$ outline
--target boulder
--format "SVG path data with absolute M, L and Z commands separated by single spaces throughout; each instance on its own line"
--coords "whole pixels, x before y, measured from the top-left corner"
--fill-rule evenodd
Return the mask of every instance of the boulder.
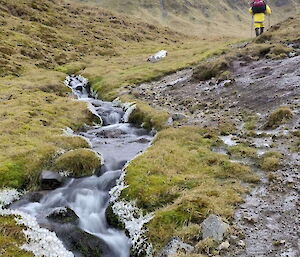
M 211 238 L 219 242 L 223 241 L 223 239 L 229 228 L 229 225 L 221 220 L 221 218 L 215 215 L 211 215 L 206 219 L 204 220 L 201 226 L 202 228 L 202 233 L 203 239 L 210 238 Z
M 65 207 L 66 208 L 60 208 L 55 210 L 49 215 L 46 217 L 52 221 L 59 223 L 67 223 L 78 224 L 79 218 L 73 210 L 69 208 Z
M 187 118 L 188 117 L 183 114 L 179 113 L 176 113 L 172 115 L 172 120 L 175 121 L 179 121 Z
M 93 257 L 108 256 L 110 251 L 107 245 L 99 238 L 82 230 L 71 223 L 65 224 L 53 224 L 53 230 L 62 241 L 67 249 L 75 254 L 75 256 L 89 257 Z
M 177 238 L 174 238 L 170 240 L 170 241 L 162 250 L 158 255 L 158 257 L 170 257 L 175 255 L 180 252 L 184 252 L 186 254 L 192 253 L 194 251 L 194 247 L 181 241 L 181 240 Z
M 63 178 L 59 173 L 51 171 L 43 171 L 40 176 L 40 185 L 42 190 L 53 190 L 61 186 L 63 182 Z

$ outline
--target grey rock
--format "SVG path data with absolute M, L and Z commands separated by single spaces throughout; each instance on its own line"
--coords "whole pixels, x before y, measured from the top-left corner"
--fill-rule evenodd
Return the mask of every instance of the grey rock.
M 170 241 L 162 250 L 158 255 L 158 257 L 170 257 L 174 255 L 180 251 L 182 252 L 182 251 L 187 254 L 191 253 L 194 251 L 194 247 L 190 245 L 183 242 L 177 238 L 174 238 L 170 240 Z
M 43 171 L 40 176 L 40 185 L 42 190 L 53 190 L 59 187 L 60 187 L 63 182 L 63 178 L 59 173 L 51 171 L 46 171 L 48 170 L 44 171 Z
M 229 225 L 223 222 L 220 217 L 219 217 L 215 215 L 211 215 L 206 219 L 204 220 L 201 226 L 202 226 L 202 233 L 203 239 L 210 238 L 212 238 L 217 241 L 223 241 L 224 236 L 229 228 Z
M 177 113 L 173 114 L 172 117 L 173 121 L 177 121 L 182 120 L 187 118 L 188 117 L 183 114 Z

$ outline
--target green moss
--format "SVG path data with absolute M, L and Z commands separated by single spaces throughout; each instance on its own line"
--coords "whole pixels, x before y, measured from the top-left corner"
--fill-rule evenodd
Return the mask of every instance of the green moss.
M 265 126 L 266 129 L 275 128 L 285 123 L 293 117 L 293 114 L 290 108 L 288 107 L 280 107 L 280 108 L 271 113 Z
M 55 164 L 55 169 L 65 171 L 70 171 L 72 176 L 79 176 L 92 175 L 95 171 L 101 165 L 101 161 L 98 155 L 94 152 L 88 149 L 75 149 L 77 150 L 72 150 L 67 152 L 63 154 L 58 158 L 56 159 Z
M 25 242 L 25 237 L 22 231 L 24 227 L 17 225 L 14 219 L 14 217 L 10 216 L 0 216 L 0 254 L 1 256 L 10 257 L 31 257 L 35 256 L 31 253 L 20 249 L 19 247 L 23 245 Z
M 0 163 L 0 175 L 1 179 L 0 182 L 0 187 L 12 187 L 16 188 L 21 187 L 23 184 L 24 186 L 25 178 L 24 165 L 23 165 L 19 163 L 7 162 L 2 162 L 4 163 Z

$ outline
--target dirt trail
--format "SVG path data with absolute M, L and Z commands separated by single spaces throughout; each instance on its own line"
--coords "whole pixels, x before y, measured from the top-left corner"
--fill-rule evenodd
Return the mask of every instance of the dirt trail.
M 233 64 L 234 81 L 228 81 L 218 82 L 213 79 L 205 82 L 196 82 L 192 80 L 193 69 L 183 70 L 155 82 L 143 84 L 131 89 L 131 93 L 147 101 L 156 107 L 168 110 L 178 124 L 189 124 L 205 126 L 218 126 L 225 120 L 234 123 L 238 130 L 235 136 L 236 140 L 240 142 L 246 141 L 256 148 L 259 155 L 269 151 L 278 151 L 284 154 L 283 162 L 280 169 L 271 173 L 264 172 L 258 169 L 257 164 L 253 166 L 261 177 L 261 181 L 245 198 L 245 202 L 237 208 L 232 226 L 241 231 L 243 236 L 232 241 L 228 252 L 222 255 L 230 257 L 236 256 L 251 257 L 300 257 L 300 201 L 299 197 L 300 185 L 300 154 L 292 150 L 297 138 L 292 132 L 300 129 L 300 101 L 299 97 L 300 91 L 300 56 L 281 60 L 270 60 L 266 59 L 249 63 L 237 62 Z M 244 127 L 244 123 L 249 115 L 254 115 L 258 116 L 257 127 L 261 128 L 265 123 L 267 114 L 281 106 L 288 106 L 293 110 L 294 118 L 288 123 L 272 131 L 264 131 L 256 130 L 254 135 L 249 136 Z

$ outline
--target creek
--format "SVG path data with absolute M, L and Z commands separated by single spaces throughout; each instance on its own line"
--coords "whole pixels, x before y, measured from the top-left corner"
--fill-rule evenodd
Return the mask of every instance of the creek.
M 83 132 L 76 133 L 70 132 L 70 136 L 79 135 L 87 139 L 91 144 L 93 150 L 102 155 L 104 162 L 101 168 L 93 176 L 78 178 L 66 178 L 64 184 L 60 187 L 52 191 L 37 192 L 43 196 L 35 202 L 28 194 L 19 201 L 13 204 L 11 208 L 19 210 L 29 214 L 35 217 L 41 226 L 56 232 L 57 236 L 61 239 L 68 250 L 71 250 L 76 257 L 87 256 L 91 257 L 97 255 L 87 252 L 79 251 L 77 246 L 73 246 L 83 239 L 78 235 L 78 230 L 83 231 L 91 236 L 90 241 L 99 242 L 101 248 L 99 251 L 99 256 L 106 257 L 129 257 L 131 245 L 130 239 L 125 234 L 125 232 L 114 228 L 109 225 L 106 218 L 106 211 L 110 202 L 110 196 L 109 191 L 116 185 L 116 181 L 120 176 L 126 163 L 134 158 L 148 147 L 149 147 L 153 139 L 153 135 L 148 131 L 142 128 L 138 128 L 127 122 L 128 118 L 128 112 L 118 105 L 112 102 L 107 102 L 96 99 L 91 96 L 87 80 L 80 76 L 71 76 L 66 79 L 67 84 L 80 101 L 84 101 L 88 103 L 90 109 L 96 116 L 101 117 L 103 124 L 90 127 Z M 58 211 L 64 208 L 72 209 L 79 218 L 79 221 L 75 223 L 62 223 L 51 220 L 48 218 L 50 214 Z M 93 243 L 88 242 L 88 247 L 93 247 Z M 75 110 L 76 112 L 76 104 L 74 103 Z

